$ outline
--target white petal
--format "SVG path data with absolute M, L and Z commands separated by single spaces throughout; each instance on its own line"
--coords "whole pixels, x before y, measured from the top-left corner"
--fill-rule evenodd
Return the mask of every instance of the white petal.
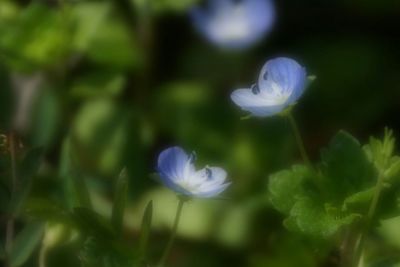
M 203 191 L 196 194 L 197 197 L 204 198 L 209 198 L 214 197 L 220 194 L 224 191 L 225 191 L 228 186 L 230 186 L 231 183 L 225 183 L 213 188 L 212 190 Z

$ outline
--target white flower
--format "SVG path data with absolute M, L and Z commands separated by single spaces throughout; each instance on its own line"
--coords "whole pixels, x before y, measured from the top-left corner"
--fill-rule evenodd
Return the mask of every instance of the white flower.
M 227 174 L 226 171 L 218 167 L 206 167 L 197 171 L 194 166 L 195 154 L 193 153 L 189 155 L 182 149 L 178 147 L 173 147 L 165 150 L 159 155 L 158 162 L 158 171 L 162 181 L 165 185 L 177 193 L 180 194 L 192 197 L 207 198 L 215 197 L 226 189 L 231 183 L 225 183 Z

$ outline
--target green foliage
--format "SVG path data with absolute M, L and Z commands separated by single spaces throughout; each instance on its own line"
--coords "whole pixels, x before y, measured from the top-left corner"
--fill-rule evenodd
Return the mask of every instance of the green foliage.
M 378 228 L 378 232 L 386 239 L 389 244 L 398 248 L 400 248 L 400 216 L 398 216 L 393 218 L 382 220 L 381 223 L 380 227 Z
M 344 226 L 352 223 L 361 215 L 344 213 L 334 208 L 326 207 L 330 204 L 324 204 L 317 200 L 305 197 L 297 201 L 291 210 L 289 219 L 284 223 L 290 230 L 298 230 L 303 233 L 316 237 L 320 237 L 325 238 L 330 237 L 335 234 Z
M 340 203 L 346 197 L 374 185 L 376 181 L 376 177 L 375 170 L 362 149 L 358 141 L 350 135 L 344 132 L 339 132 L 332 140 L 329 147 L 323 150 L 321 155 L 322 161 L 322 172 L 326 178 L 327 185 L 325 186 L 329 189 L 328 193 L 333 202 Z
M 63 19 L 63 15 L 61 11 L 52 9 L 43 4 L 34 2 L 17 14 L 8 18 L 0 27 L 0 50 L 5 61 L 17 70 L 27 71 L 31 71 L 39 66 L 44 67 L 56 64 L 64 58 L 68 52 L 71 33 L 67 23 Z
M 82 207 L 78 207 L 80 208 L 75 208 L 73 212 L 74 220 L 77 224 L 78 227 L 85 236 L 95 236 L 103 239 L 107 239 L 111 240 L 115 238 L 115 232 L 112 227 L 110 223 L 97 213 L 90 209 Z
M 85 99 L 89 100 L 94 97 L 116 97 L 120 95 L 123 90 L 123 88 L 126 84 L 126 78 L 122 74 L 105 71 L 98 71 L 94 72 L 85 73 L 76 78 L 76 79 L 72 84 L 70 90 L 70 94 L 72 98 L 81 99 Z
M 48 146 L 53 143 L 60 123 L 61 114 L 60 101 L 61 101 L 55 91 L 56 87 L 52 86 L 45 86 L 40 88 L 38 94 L 38 100 L 32 103 L 32 108 L 31 121 L 29 122 L 30 140 L 31 145 L 44 147 Z
M 72 5 L 67 14 L 70 17 L 74 35 L 71 45 L 73 49 L 84 55 L 93 63 L 100 67 L 104 67 L 108 70 L 112 69 L 119 70 L 129 69 L 137 65 L 141 60 L 138 46 L 136 43 L 135 35 L 132 34 L 132 30 L 129 26 L 124 24 L 122 20 L 113 14 L 113 7 L 111 3 L 106 1 L 100 2 L 82 2 Z
M 101 239 L 94 237 L 89 237 L 85 242 L 82 249 L 80 253 L 81 262 L 82 266 L 89 267 L 124 267 L 135 266 L 135 260 L 128 253 L 125 249 L 117 245 L 112 242 Z
M 128 138 L 127 134 L 128 124 L 132 112 L 127 112 L 127 107 L 117 104 L 115 100 L 104 98 L 97 98 L 88 101 L 80 108 L 75 119 L 72 132 L 73 137 L 76 162 L 77 167 L 85 164 L 94 168 L 98 169 L 100 173 L 110 175 L 120 171 L 121 167 L 120 162 L 125 150 Z
M 123 169 L 120 174 L 117 180 L 115 192 L 115 197 L 113 205 L 111 221 L 115 232 L 119 234 L 122 234 L 122 230 L 123 226 L 125 209 L 128 195 L 128 178 L 126 169 Z
M 274 174 L 270 176 L 269 181 L 269 188 L 270 198 L 272 203 L 276 209 L 283 213 L 288 214 L 295 204 L 297 200 L 306 194 L 306 190 L 303 186 L 306 180 L 310 180 L 309 176 L 313 173 L 306 167 L 301 165 L 297 165 L 290 170 L 284 170 Z
M 151 232 L 152 219 L 153 215 L 153 203 L 151 200 L 147 205 L 142 219 L 140 240 L 139 241 L 139 253 L 140 257 L 142 260 L 146 260 L 149 241 L 150 236 Z
M 135 3 L 139 8 L 150 9 L 157 13 L 172 12 L 181 12 L 185 11 L 196 3 L 200 1 L 198 0 L 182 0 L 178 1 L 174 0 L 159 0 L 151 1 L 149 4 L 149 1 L 143 0 L 130 0 L 135 2 Z
M 129 69 L 135 66 L 140 60 L 140 54 L 137 53 L 137 48 L 135 44 L 135 41 L 129 31 L 130 29 L 120 21 L 109 18 L 109 20 L 102 24 L 99 29 L 93 37 L 92 45 L 86 52 L 89 59 L 99 66 L 103 66 L 112 67 L 119 70 Z
M 63 180 L 64 184 L 64 189 L 66 193 L 67 197 L 66 201 L 70 209 L 77 207 L 84 207 L 90 209 L 92 208 L 92 203 L 89 190 L 84 176 L 77 170 L 76 153 L 72 148 L 72 142 L 70 137 L 65 139 L 62 147 L 61 158 L 60 175 Z
M 337 233 L 344 226 L 349 225 L 361 217 L 363 205 L 359 206 L 360 203 L 369 202 L 372 197 L 372 187 L 377 178 L 375 170 L 372 164 L 368 159 L 357 140 L 346 132 L 339 132 L 332 140 L 328 148 L 322 151 L 322 161 L 318 170 L 311 170 L 304 166 L 296 166 L 289 170 L 285 170 L 272 175 L 269 180 L 269 193 L 271 201 L 275 208 L 288 216 L 284 224 L 289 229 L 313 236 L 327 238 Z
M 84 208 L 76 208 L 73 213 L 73 217 L 76 224 L 82 235 L 84 242 L 83 246 L 80 252 L 80 258 L 83 266 L 102 266 L 104 267 L 113 266 L 117 267 L 132 266 L 137 262 L 135 255 L 131 252 L 131 247 L 118 239 L 120 234 L 115 231 L 112 224 L 99 214 L 91 210 Z
M 349 196 L 344 201 L 342 209 L 345 211 L 353 209 L 364 210 L 362 209 L 366 210 L 365 205 L 369 203 L 372 198 L 375 191 L 375 187 L 372 187 Z
M 78 207 L 92 208 L 92 205 L 90 197 L 90 193 L 85 180 L 83 176 L 76 172 L 71 174 L 72 176 L 73 188 L 74 186 L 75 193 L 77 197 L 77 203 L 76 203 Z
M 18 169 L 21 173 L 17 173 L 18 184 L 19 184 L 15 191 L 12 194 L 10 203 L 9 212 L 15 216 L 19 215 L 19 214 L 26 203 L 25 203 L 31 189 L 32 183 L 33 183 L 33 179 L 40 166 L 42 158 L 43 153 L 43 149 L 39 148 L 31 150 L 27 152 L 25 157 L 21 163 Z
M 393 153 L 395 148 L 395 140 L 393 136 L 393 132 L 391 130 L 385 129 L 385 132 L 383 140 L 378 139 L 373 137 L 370 138 L 370 142 L 364 148 L 369 158 L 375 165 L 378 170 L 383 170 L 387 169 Z
M 386 181 L 390 182 L 395 180 L 399 177 L 400 173 L 400 158 L 394 154 L 395 146 L 395 139 L 391 130 L 385 128 L 385 133 L 382 140 L 372 137 L 371 136 L 369 144 L 364 147 L 364 149 L 370 160 L 370 161 L 374 163 L 381 176 L 383 176 Z
M 31 222 L 18 234 L 13 245 L 10 257 L 11 265 L 16 267 L 24 264 L 35 250 L 40 241 L 43 234 L 44 227 L 43 223 Z
M 74 19 L 74 37 L 73 44 L 75 48 L 79 51 L 84 52 L 88 50 L 95 45 L 93 40 L 96 33 L 100 30 L 102 25 L 110 12 L 111 7 L 110 3 L 104 1 L 102 2 L 84 2 L 71 6 L 71 15 Z

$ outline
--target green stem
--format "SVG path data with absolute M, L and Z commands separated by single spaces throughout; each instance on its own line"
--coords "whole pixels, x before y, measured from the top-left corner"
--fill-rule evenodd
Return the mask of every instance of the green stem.
M 302 157 L 305 164 L 309 166 L 312 170 L 312 166 L 305 148 L 304 143 L 301 136 L 299 129 L 295 120 L 290 111 L 287 115 L 289 121 L 291 125 L 296 141 L 297 144 Z
M 11 177 L 12 181 L 11 182 L 11 193 L 13 197 L 17 189 L 18 184 L 16 154 L 16 137 L 14 133 L 12 132 L 9 137 L 9 148 L 11 159 Z M 13 215 L 11 210 L 6 224 L 5 248 L 5 249 L 8 256 L 11 252 L 12 247 L 13 243 L 14 229 L 14 213 Z M 7 267 L 9 264 L 9 259 L 7 256 Z
M 163 267 L 167 258 L 169 254 L 175 239 L 179 223 L 182 211 L 183 206 L 185 202 L 186 201 L 182 198 L 179 198 L 178 208 L 177 209 L 173 226 L 171 235 L 163 254 L 159 262 L 158 267 Z
M 42 245 L 39 252 L 38 263 L 39 267 L 44 267 L 48 266 L 46 264 L 47 259 L 48 247 L 44 244 L 42 244 Z
M 362 259 L 361 255 L 362 256 L 364 248 L 366 235 L 367 235 L 370 229 L 380 197 L 384 184 L 385 177 L 381 174 L 382 175 L 379 175 L 375 189 L 374 195 L 369 208 L 367 215 L 367 221 L 365 226 L 359 237 L 358 241 L 356 244 L 355 255 L 355 259 L 354 263 L 356 263 L 356 267 L 361 265 Z

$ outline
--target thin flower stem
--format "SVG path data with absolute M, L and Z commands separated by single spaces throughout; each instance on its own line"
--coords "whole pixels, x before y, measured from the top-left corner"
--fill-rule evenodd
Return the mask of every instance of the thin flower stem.
M 370 229 L 380 197 L 384 185 L 384 181 L 385 179 L 384 175 L 379 175 L 375 189 L 374 195 L 369 208 L 367 215 L 367 221 L 365 226 L 363 230 L 360 234 L 358 241 L 356 244 L 355 254 L 355 258 L 354 262 L 357 264 L 354 266 L 361 266 L 362 260 L 362 256 L 364 248 L 366 235 L 367 235 Z
M 9 136 L 9 148 L 11 159 L 11 191 L 12 195 L 14 195 L 17 188 L 18 182 L 16 162 L 16 138 L 14 133 L 12 132 Z M 14 231 L 14 214 L 10 214 L 9 213 L 8 218 L 6 225 L 5 247 L 5 248 L 7 255 L 9 255 L 11 251 L 13 243 Z M 7 266 L 9 265 L 8 258 L 7 260 Z
M 184 203 L 185 203 L 185 199 L 181 198 L 179 198 L 178 208 L 177 209 L 173 226 L 171 235 L 163 254 L 159 262 L 158 267 L 163 267 L 167 258 L 169 254 L 175 239 L 179 223 L 183 207 Z
M 304 163 L 312 169 L 312 166 L 305 148 L 304 143 L 301 136 L 299 129 L 295 120 L 291 112 L 290 111 L 287 115 L 289 121 L 291 125 L 296 141 L 300 152 L 303 159 Z
M 42 244 L 42 245 L 39 252 L 38 263 L 39 267 L 45 267 L 47 266 L 46 263 L 48 251 L 48 247 L 46 245 Z

